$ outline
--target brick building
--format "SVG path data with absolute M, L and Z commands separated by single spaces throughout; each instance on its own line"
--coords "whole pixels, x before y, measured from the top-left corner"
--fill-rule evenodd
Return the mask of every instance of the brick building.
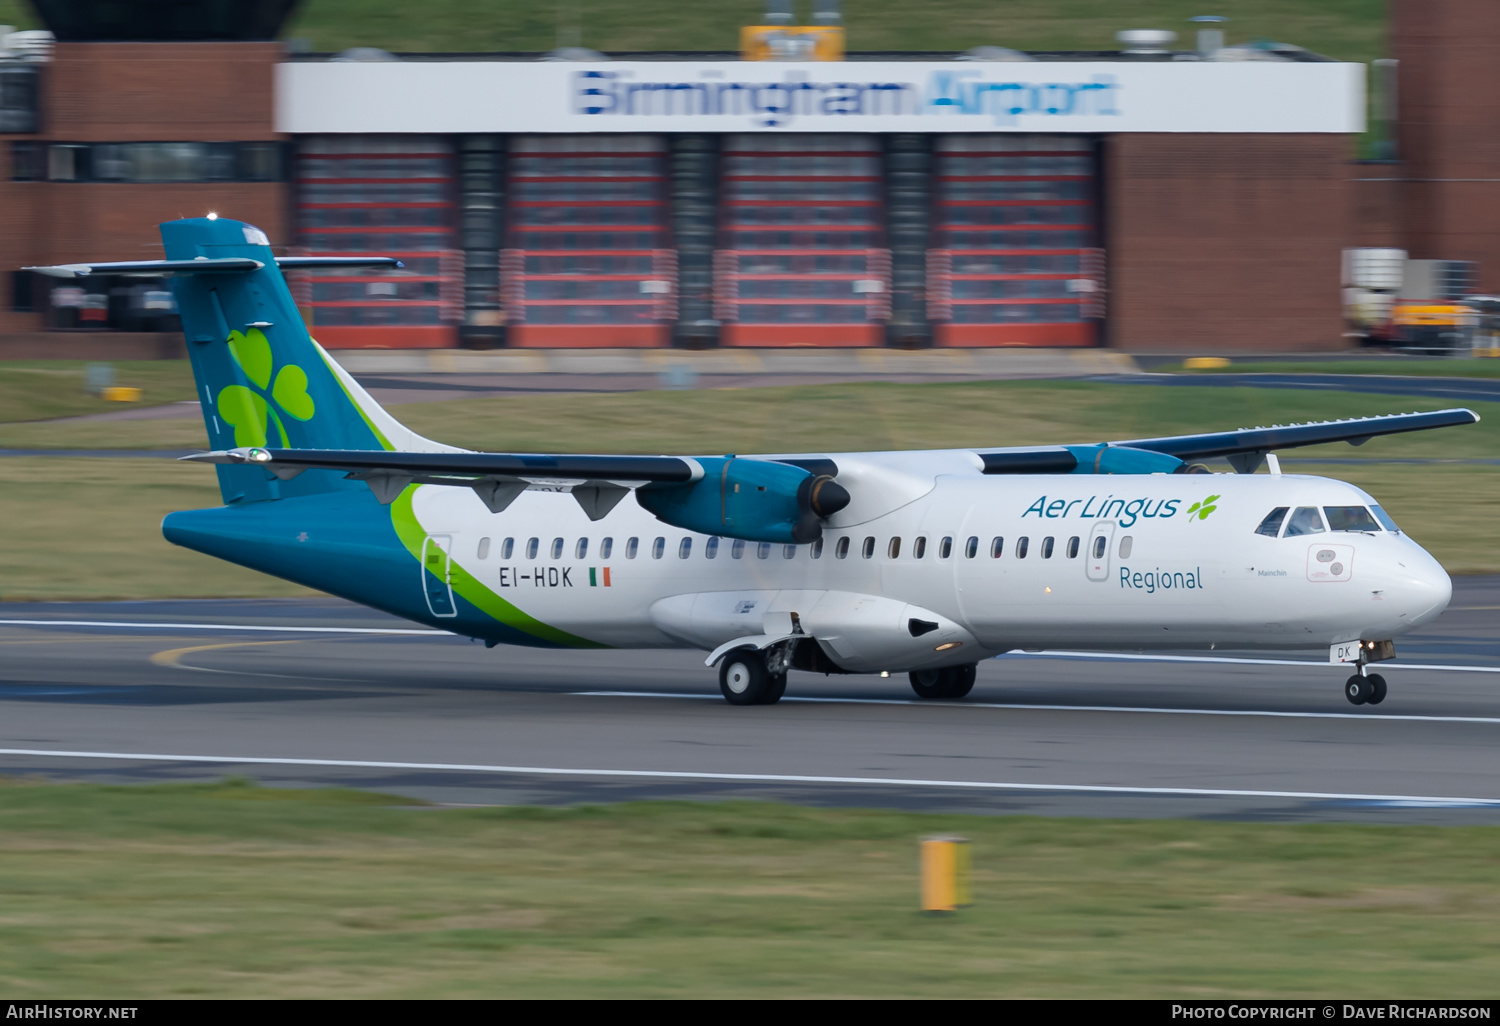
M 1303 351 L 1341 347 L 1339 251 L 1355 244 L 1400 244 L 1417 256 L 1480 260 L 1485 282 L 1500 271 L 1498 144 L 1481 130 L 1491 105 L 1476 38 L 1500 38 L 1500 16 L 1479 0 L 1396 3 L 1401 162 L 1354 163 L 1355 135 L 1364 130 L 1365 69 L 1294 50 L 1037 54 L 1030 61 L 964 60 L 961 54 L 856 55 L 835 64 L 741 62 L 733 54 L 618 54 L 607 60 L 543 61 L 539 55 L 293 54 L 268 39 L 144 43 L 60 38 L 49 61 L 30 63 L 31 92 L 0 76 L 0 118 L 28 94 L 34 111 L 0 122 L 0 258 L 6 267 L 154 254 L 158 221 L 212 210 L 256 223 L 290 253 L 390 253 L 407 263 L 400 273 L 305 276 L 292 285 L 316 338 L 330 346 L 1095 346 L 1141 351 Z M 0 334 L 154 329 L 171 323 L 151 281 L 90 279 L 59 293 L 57 282 L 11 273 Z

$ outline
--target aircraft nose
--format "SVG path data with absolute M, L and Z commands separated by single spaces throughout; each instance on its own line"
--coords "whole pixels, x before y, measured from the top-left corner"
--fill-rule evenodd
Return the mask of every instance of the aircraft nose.
M 1404 565 L 1399 588 L 1402 619 L 1414 627 L 1432 621 L 1447 608 L 1452 596 L 1452 582 L 1444 567 L 1423 550 L 1418 557 L 1401 560 Z

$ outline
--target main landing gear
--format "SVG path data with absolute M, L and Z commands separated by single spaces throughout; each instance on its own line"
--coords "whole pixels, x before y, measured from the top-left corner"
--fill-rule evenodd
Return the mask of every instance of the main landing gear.
M 1387 684 L 1383 676 L 1376 674 L 1363 674 L 1357 673 L 1348 679 L 1345 686 L 1345 696 L 1352 705 L 1378 705 L 1385 699 L 1387 692 Z
M 957 699 L 965 697 L 973 688 L 977 674 L 977 664 L 965 665 L 934 670 L 913 671 L 909 675 L 911 686 L 918 697 L 924 699 Z
M 768 650 L 740 649 L 730 652 L 721 660 L 719 674 L 721 693 L 730 704 L 743 706 L 776 704 L 785 692 L 789 662 L 789 653 L 784 646 L 776 646 Z

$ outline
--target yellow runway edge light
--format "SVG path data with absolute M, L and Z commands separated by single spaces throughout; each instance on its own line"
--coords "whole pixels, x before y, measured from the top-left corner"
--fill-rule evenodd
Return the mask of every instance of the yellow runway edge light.
M 142 397 L 142 389 L 137 387 L 117 386 L 111 386 L 103 389 L 100 393 L 102 400 L 114 402 L 139 402 Z
M 966 838 L 954 836 L 936 836 L 923 839 L 920 843 L 921 905 L 923 912 L 951 912 L 973 904 L 970 881 L 972 861 L 971 846 Z

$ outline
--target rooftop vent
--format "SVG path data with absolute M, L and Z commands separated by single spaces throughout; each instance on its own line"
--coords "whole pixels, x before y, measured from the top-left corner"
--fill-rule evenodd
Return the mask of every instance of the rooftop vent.
M 1157 29 L 1136 29 L 1117 32 L 1115 39 L 1120 44 L 1123 54 L 1154 55 L 1167 53 L 1171 44 L 1177 40 L 1177 35 L 1174 31 Z

